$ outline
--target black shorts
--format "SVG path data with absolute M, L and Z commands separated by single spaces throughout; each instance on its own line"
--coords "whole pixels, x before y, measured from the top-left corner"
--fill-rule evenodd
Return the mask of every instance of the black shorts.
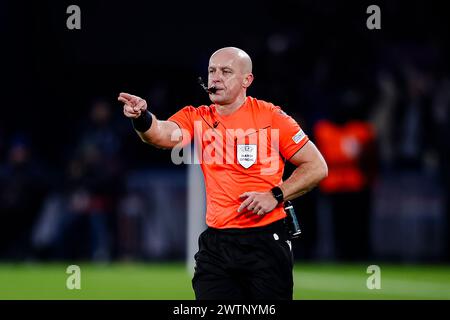
M 198 300 L 212 299 L 216 300 L 229 299 L 243 299 L 292 300 L 293 294 L 293 256 L 290 242 L 284 226 L 284 220 L 280 220 L 267 226 L 254 228 L 236 229 L 219 229 L 209 228 L 202 233 L 199 238 L 199 250 L 195 256 L 196 263 L 194 276 L 192 280 L 193 289 Z

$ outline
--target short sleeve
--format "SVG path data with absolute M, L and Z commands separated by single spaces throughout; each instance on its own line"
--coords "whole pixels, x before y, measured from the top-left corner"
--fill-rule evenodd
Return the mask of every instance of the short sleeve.
M 274 106 L 272 110 L 272 129 L 279 129 L 279 150 L 281 154 L 284 158 L 288 160 L 308 142 L 309 140 L 308 136 L 304 133 L 300 126 L 293 118 L 288 115 L 277 106 Z
M 190 142 L 194 134 L 194 122 L 197 109 L 192 106 L 186 106 L 171 116 L 168 120 L 176 123 L 180 128 L 183 132 L 183 139 L 184 143 Z

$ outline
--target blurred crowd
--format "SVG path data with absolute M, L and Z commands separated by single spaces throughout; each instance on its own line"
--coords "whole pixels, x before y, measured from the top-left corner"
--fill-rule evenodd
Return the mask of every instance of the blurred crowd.
M 105 101 L 99 100 L 94 102 L 90 113 L 79 129 L 79 140 L 72 144 L 64 172 L 62 172 L 55 177 L 45 164 L 39 163 L 39 156 L 32 144 L 32 137 L 24 138 L 13 137 L 7 148 L 5 163 L 2 163 L 0 179 L 0 205 L 3 218 L 2 229 L 1 253 L 3 257 L 25 259 L 40 255 L 63 259 L 75 256 L 104 260 L 110 257 L 112 232 L 115 227 L 114 223 L 117 201 L 124 190 L 120 154 L 122 141 L 116 128 L 112 125 L 110 104 Z
M 238 45 L 253 58 L 255 81 L 247 94 L 277 104 L 297 120 L 326 158 L 330 174 L 316 190 L 295 201 L 298 216 L 304 228 L 302 236 L 297 242 L 296 257 L 302 259 L 366 260 L 377 258 L 411 261 L 450 261 L 449 151 L 450 147 L 450 73 L 448 41 L 436 34 L 413 37 L 373 37 L 362 28 L 354 38 L 325 29 L 304 13 L 300 22 L 315 26 L 315 30 L 288 28 L 261 28 L 259 38 L 249 33 L 240 33 Z M 170 152 L 152 149 L 140 142 L 115 99 L 122 82 L 98 77 L 108 84 L 115 83 L 104 96 L 89 87 L 101 80 L 79 76 L 89 84 L 77 84 L 87 101 L 71 119 L 71 134 L 53 150 L 37 138 L 38 126 L 14 129 L 0 118 L 0 259 L 86 259 L 100 261 L 119 259 L 183 259 L 185 252 L 186 178 L 184 170 L 170 163 Z M 194 104 L 208 103 L 200 88 L 195 92 L 195 75 L 205 74 L 209 51 L 190 60 L 174 63 L 172 73 L 142 64 L 142 70 L 153 70 L 140 79 L 136 91 L 149 101 L 153 112 L 162 119 L 184 106 L 181 101 Z M 270 19 L 289 19 L 285 9 L 281 14 L 274 8 Z M 333 16 L 331 10 L 321 9 L 306 1 L 326 19 Z M 288 165 L 286 176 L 293 170 Z
M 448 251 L 448 233 L 449 207 L 448 203 L 449 177 L 448 165 L 449 139 L 450 75 L 439 72 L 437 66 L 429 66 L 413 60 L 396 61 L 394 70 L 385 65 L 379 67 L 369 87 L 363 87 L 357 82 L 337 86 L 331 76 L 330 60 L 319 60 L 313 72 L 313 77 L 300 90 L 303 102 L 301 107 L 290 105 L 286 110 L 299 121 L 323 153 L 329 165 L 329 177 L 321 183 L 318 192 L 308 198 L 309 207 L 296 200 L 300 208 L 299 215 L 308 229 L 303 242 L 304 256 L 348 260 L 364 260 L 374 256 L 374 225 L 375 204 L 383 200 L 376 198 L 377 185 L 392 191 L 392 202 L 380 210 L 402 210 L 413 197 L 426 203 L 430 188 L 437 191 L 428 196 L 438 198 L 439 223 L 442 229 L 442 250 L 433 258 L 442 259 Z M 55 175 L 40 159 L 39 150 L 33 149 L 33 137 L 25 131 L 2 137 L 2 148 L 5 152 L 0 167 L 0 210 L 1 214 L 0 257 L 4 259 L 88 259 L 104 261 L 119 258 L 142 259 L 142 218 L 152 205 L 139 188 L 132 189 L 127 182 L 133 157 L 139 157 L 139 152 L 132 153 L 124 147 L 128 140 L 137 139 L 132 133 L 131 125 L 123 117 L 113 101 L 98 98 L 86 109 L 90 112 L 80 122 L 75 141 L 70 141 L 64 171 Z M 432 214 L 433 208 L 425 206 L 423 215 Z M 424 179 L 432 182 L 426 191 Z M 409 183 L 409 189 L 404 188 L 405 178 Z M 434 55 L 423 59 L 435 60 Z M 409 214 L 413 215 L 414 207 L 409 209 Z M 411 197 L 404 197 L 407 189 Z

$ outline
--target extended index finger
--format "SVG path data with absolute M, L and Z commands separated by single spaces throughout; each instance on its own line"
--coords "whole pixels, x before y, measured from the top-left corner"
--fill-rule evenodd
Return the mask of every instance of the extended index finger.
M 140 98 L 137 96 L 130 94 L 122 92 L 119 95 L 119 97 L 125 98 L 130 104 L 135 104 L 139 102 Z
M 122 92 L 120 92 L 119 95 L 119 97 L 122 97 L 128 100 L 130 100 L 134 98 L 134 96 L 128 93 Z
M 125 104 L 130 104 L 130 101 L 127 99 L 121 96 L 119 96 L 118 99 L 118 101 L 123 102 Z

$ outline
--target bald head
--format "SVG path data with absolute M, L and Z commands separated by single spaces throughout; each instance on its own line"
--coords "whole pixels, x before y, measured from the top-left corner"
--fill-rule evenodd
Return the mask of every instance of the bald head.
M 229 60 L 233 60 L 238 65 L 240 69 L 239 71 L 244 74 L 252 73 L 252 62 L 250 56 L 246 52 L 241 49 L 234 47 L 226 47 L 218 50 L 211 55 L 210 61 L 217 58 Z

